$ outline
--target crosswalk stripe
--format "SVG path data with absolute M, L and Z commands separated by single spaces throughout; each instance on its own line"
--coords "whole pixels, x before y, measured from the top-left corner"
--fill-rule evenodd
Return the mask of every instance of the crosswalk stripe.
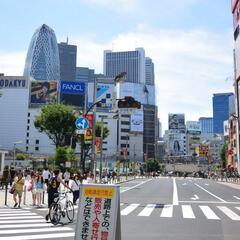
M 28 224 L 25 223 L 25 220 L 24 223 L 25 224 L 8 224 L 0 225 L 0 229 L 4 229 L 17 228 L 22 228 L 37 227 L 43 227 L 50 226 L 48 222 L 47 224 L 46 221 L 42 221 L 42 223 Z M 19 223 L 19 221 L 16 221 L 16 223 Z
M 121 211 L 121 215 L 125 215 L 123 216 L 127 215 L 136 209 L 140 204 L 133 204 L 135 203 L 131 204 Z
M 140 216 L 150 216 L 156 205 L 157 204 L 147 204 L 147 206 L 137 215 Z
M 9 219 L 43 219 L 43 217 L 39 216 L 10 216 L 12 217 L 9 216 L 7 217 L 0 217 L 0 220 Z
M 240 221 L 240 216 L 235 213 L 227 207 L 223 206 L 217 206 L 217 208 L 218 208 L 226 215 L 231 219 L 234 220 Z
M 206 206 L 199 206 L 203 213 L 206 217 L 207 219 L 216 220 L 220 220 L 220 219 L 213 211 L 210 207 Z
M 54 228 L 52 228 L 48 227 L 50 228 L 45 228 L 29 229 L 18 229 L 14 230 L 16 229 L 10 230 L 2 230 L 0 231 L 0 235 L 7 234 L 13 234 L 30 233 L 36 233 L 49 232 L 53 232 L 57 230 Z M 63 228 L 58 228 L 57 231 L 71 231 L 73 230 L 69 227 L 61 227 Z
M 195 219 L 195 216 L 192 209 L 190 205 L 182 205 L 182 210 L 183 218 L 194 219 Z
M 66 233 L 48 234 L 31 235 L 27 235 L 17 236 L 17 239 L 16 236 L 6 237 L 7 236 L 1 237 L 0 236 L 0 240 L 31 240 L 48 239 L 55 238 L 59 238 L 63 239 L 61 238 L 74 237 L 75 235 L 75 233 L 73 232 L 68 232 L 70 233 Z
M 24 220 L 24 223 L 35 223 L 33 222 L 37 223 L 41 222 L 45 222 L 47 221 L 43 218 L 39 219 L 34 219 L 28 220 Z M 9 221 L 4 220 L 2 221 L 0 221 L 0 224 L 8 224 L 19 223 L 19 220 L 7 220 Z
M 3 214 L 12 214 L 19 213 L 17 214 L 22 213 L 30 213 L 30 211 L 7 211 L 1 212 L 0 210 L 0 215 Z
M 240 210 L 240 207 L 234 207 L 239 210 Z
M 165 217 L 169 218 L 172 217 L 173 209 L 173 205 L 164 205 L 164 209 L 163 207 L 162 212 L 160 216 L 161 217 Z
M 20 213 L 16 213 L 4 214 L 0 214 L 0 217 L 17 216 L 29 216 L 38 215 L 35 213 L 30 213 L 32 212 L 26 213 L 18 212 Z

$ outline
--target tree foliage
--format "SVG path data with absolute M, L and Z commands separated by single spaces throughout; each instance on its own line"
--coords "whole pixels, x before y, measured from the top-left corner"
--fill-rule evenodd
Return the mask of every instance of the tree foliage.
M 222 163 L 223 168 L 225 168 L 227 164 L 227 155 L 226 151 L 227 153 L 227 148 L 228 148 L 227 144 L 224 144 L 220 152 L 220 156 Z
M 95 133 L 96 137 L 101 137 L 101 132 L 102 124 L 104 124 L 100 122 L 96 122 L 96 130 L 95 128 L 96 135 Z M 109 129 L 105 126 L 103 128 L 103 139 L 106 139 L 108 137 L 109 133 Z
M 73 113 L 73 109 L 69 106 L 68 106 L 61 104 L 51 104 L 43 107 L 42 107 L 40 115 L 36 116 L 34 123 L 35 127 L 40 131 L 38 132 L 44 132 L 54 143 L 58 148 L 58 146 L 62 147 L 70 144 L 69 138 L 70 139 L 74 137 L 75 128 L 75 124 L 76 118 Z
M 16 160 L 25 160 L 26 156 L 25 154 L 21 153 L 17 153 L 16 156 Z
M 152 159 L 148 159 L 145 163 L 146 171 L 148 172 L 159 171 L 160 169 L 160 162 L 156 160 Z

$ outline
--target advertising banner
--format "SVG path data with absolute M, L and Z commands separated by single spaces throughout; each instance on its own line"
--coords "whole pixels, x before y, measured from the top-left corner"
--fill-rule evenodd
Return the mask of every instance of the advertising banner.
M 169 130 L 169 155 L 172 156 L 180 156 L 186 154 L 186 134 L 181 132 L 181 130 Z
M 13 89 L 11 88 L 18 89 L 27 88 L 27 80 L 22 77 L 7 77 L 1 76 L 0 79 L 0 89 L 4 88 L 7 89 Z
M 86 131 L 85 135 L 84 136 L 85 143 L 91 144 L 92 142 L 93 136 L 92 132 L 93 120 L 93 114 L 91 113 L 88 114 L 84 117 L 87 118 L 89 122 L 89 127 Z
M 144 127 L 143 122 L 144 120 L 143 111 L 140 111 L 136 110 L 135 112 L 131 114 L 131 132 L 143 132 Z
M 61 81 L 60 84 L 60 92 L 62 93 L 69 94 L 84 95 L 85 93 L 85 88 L 86 90 L 85 83 L 81 82 L 75 82 L 65 81 Z
M 107 240 L 121 240 L 120 219 L 120 205 L 119 201 L 120 197 L 120 190 L 119 186 L 114 185 L 92 184 L 83 184 L 80 188 L 80 194 L 76 227 L 75 230 L 75 240 L 81 240 L 79 239 L 90 240 L 96 239 Z
M 51 80 L 53 81 L 33 81 L 31 82 L 30 97 L 30 105 L 42 105 L 52 103 L 56 103 L 57 101 L 57 81 Z
M 209 147 L 208 145 L 201 144 L 199 147 L 199 156 L 202 157 L 206 157 L 208 155 Z
M 115 92 L 114 93 L 115 88 L 115 84 L 99 83 L 97 85 L 96 102 L 100 101 L 97 106 L 99 108 L 107 109 L 109 110 L 113 109 L 114 105 L 114 103 L 113 99 L 116 99 Z M 91 107 L 93 103 L 93 83 L 91 89 L 91 85 L 89 82 L 88 91 L 88 107 Z
M 185 115 L 183 114 L 169 114 L 168 117 L 168 121 L 169 129 L 185 129 Z
M 201 126 L 200 122 L 196 121 L 187 121 L 186 123 L 187 133 L 196 134 L 200 134 L 201 132 Z

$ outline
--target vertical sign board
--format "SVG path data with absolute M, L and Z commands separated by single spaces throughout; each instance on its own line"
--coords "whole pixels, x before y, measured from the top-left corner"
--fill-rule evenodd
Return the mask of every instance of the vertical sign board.
M 120 187 L 115 185 L 93 184 L 82 184 L 80 188 L 80 196 L 78 209 L 77 222 L 75 232 L 75 236 L 74 240 L 121 240 L 120 211 Z

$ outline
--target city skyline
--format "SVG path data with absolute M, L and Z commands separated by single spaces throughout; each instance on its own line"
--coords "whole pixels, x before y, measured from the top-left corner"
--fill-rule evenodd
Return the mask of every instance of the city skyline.
M 163 124 L 163 129 L 167 129 L 167 117 L 169 112 L 185 112 L 187 120 L 196 120 L 200 117 L 212 117 L 212 107 L 211 100 L 213 93 L 233 91 L 233 67 L 232 52 L 233 46 L 232 31 L 232 19 L 229 0 L 225 2 L 201 0 L 182 0 L 180 5 L 178 1 L 152 1 L 148 2 L 133 0 L 126 4 L 126 0 L 118 0 L 118 6 L 117 10 L 109 0 L 99 1 L 92 0 L 72 1 L 67 7 L 64 1 L 44 1 L 45 5 L 28 1 L 22 3 L 17 10 L 13 9 L 16 1 L 7 2 L 3 0 L 1 4 L 3 12 L 0 24 L 4 38 L 0 39 L 0 71 L 8 75 L 22 75 L 26 54 L 31 37 L 35 29 L 45 23 L 55 30 L 58 42 L 65 41 L 68 35 L 70 44 L 76 44 L 78 48 L 77 66 L 93 68 L 98 72 L 103 72 L 103 50 L 110 49 L 116 51 L 132 50 L 138 47 L 143 47 L 146 53 L 153 61 L 155 69 L 155 81 L 157 88 L 157 104 L 159 108 L 159 116 Z M 17 19 L 14 15 L 19 16 L 21 8 L 26 8 L 29 14 Z M 43 5 L 45 10 L 43 14 L 38 15 L 34 14 L 36 8 L 42 9 Z M 9 7 L 13 10 L 11 20 L 7 15 Z M 58 11 L 51 11 L 57 3 Z M 7 20 L 7 24 L 2 24 Z

